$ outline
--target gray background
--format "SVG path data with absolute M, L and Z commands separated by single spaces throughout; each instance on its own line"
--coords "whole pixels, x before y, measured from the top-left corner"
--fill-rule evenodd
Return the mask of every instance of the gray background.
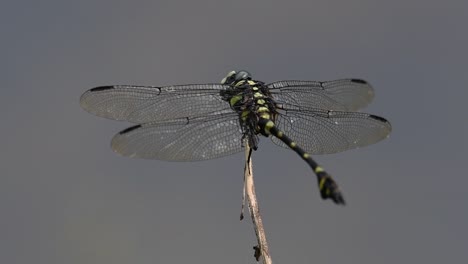
M 467 204 L 467 127 L 468 5 L 466 1 L 325 1 L 207 1 L 3 1 L 0 9 L 1 51 L 0 69 L 1 93 L 0 263 L 254 263 L 252 246 L 256 243 L 250 219 L 239 223 L 243 160 L 242 154 L 205 162 L 177 163 L 121 158 L 108 148 L 111 136 L 129 125 L 95 117 L 80 109 L 78 96 L 91 87 L 107 84 L 130 84 L 153 85 L 217 82 L 231 69 L 246 68 L 258 79 L 268 82 L 283 79 L 329 80 L 345 77 L 357 77 L 367 79 L 376 89 L 375 101 L 366 111 L 386 117 L 393 123 L 391 138 L 370 147 L 316 158 L 338 181 L 349 204 L 343 208 L 319 198 L 315 177 L 305 163 L 293 152 L 277 147 L 264 138 L 254 157 L 254 169 L 259 200 L 274 263 L 464 263 L 468 257 Z

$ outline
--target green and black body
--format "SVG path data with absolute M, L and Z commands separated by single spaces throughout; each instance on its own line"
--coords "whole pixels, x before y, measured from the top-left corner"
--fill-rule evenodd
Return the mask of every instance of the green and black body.
M 135 125 L 123 130 L 114 136 L 111 143 L 112 149 L 123 156 L 171 161 L 192 161 L 212 159 L 234 154 L 243 151 L 245 142 L 254 150 L 258 149 L 260 137 L 270 137 L 274 144 L 294 150 L 312 169 L 317 177 L 322 199 L 330 199 L 339 204 L 344 204 L 344 199 L 337 185 L 330 175 L 313 160 L 311 155 L 335 153 L 372 144 L 386 138 L 391 133 L 391 124 L 382 117 L 356 111 L 370 104 L 374 96 L 373 88 L 366 82 L 360 79 L 343 79 L 325 82 L 293 80 L 279 81 L 267 84 L 253 79 L 247 71 L 231 71 L 221 83 L 160 86 L 146 86 L 124 85 L 101 86 L 89 90 L 82 95 L 80 101 L 81 106 L 89 112 L 102 117 L 134 123 Z
M 237 72 L 231 72 L 222 83 L 233 85 L 231 90 L 221 92 L 221 97 L 229 103 L 232 109 L 239 114 L 239 120 L 244 134 L 243 138 L 247 139 L 251 148 L 256 150 L 258 146 L 258 135 L 260 134 L 266 137 L 273 136 L 277 138 L 297 153 L 310 166 L 317 177 L 320 192 L 323 199 L 331 199 L 338 204 L 345 204 L 344 198 L 335 182 L 329 174 L 312 159 L 311 155 L 304 150 L 275 125 L 275 121 L 277 114 L 277 105 L 268 88 L 263 82 L 252 80 L 250 74 L 244 71 Z

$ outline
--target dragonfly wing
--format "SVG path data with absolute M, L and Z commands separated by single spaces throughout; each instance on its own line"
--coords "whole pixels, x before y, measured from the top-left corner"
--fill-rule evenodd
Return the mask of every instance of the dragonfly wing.
M 111 145 L 114 151 L 124 156 L 171 161 L 192 161 L 212 159 L 236 153 L 242 150 L 242 135 L 237 113 L 231 113 L 192 119 L 188 118 L 137 125 L 126 129 L 115 135 L 112 140 Z
M 318 108 L 327 110 L 344 111 L 356 111 L 365 107 L 371 102 L 374 96 L 373 89 L 370 84 L 365 81 L 358 79 L 341 79 L 337 80 L 324 82 L 312 81 L 280 81 L 268 84 L 271 93 L 278 104 L 286 107 L 290 105 L 295 106 L 301 106 L 311 108 Z
M 87 91 L 81 96 L 80 101 L 81 106 L 87 111 L 98 116 L 116 120 L 123 120 L 135 123 L 145 123 L 173 119 L 206 115 L 222 112 L 230 108 L 229 103 L 221 99 L 220 92 L 230 87 L 230 86 L 218 84 L 194 84 L 192 85 L 183 85 L 159 87 L 149 86 L 136 86 L 124 85 L 96 87 Z
M 311 154 L 329 154 L 366 146 L 377 142 L 387 137 L 391 131 L 391 124 L 384 118 L 369 114 L 356 112 L 330 111 L 318 109 L 314 110 L 291 110 L 283 111 L 277 116 L 276 123 L 277 127 L 281 130 L 302 148 Z M 276 144 L 283 147 L 288 148 L 285 144 L 273 136 L 272 141 Z

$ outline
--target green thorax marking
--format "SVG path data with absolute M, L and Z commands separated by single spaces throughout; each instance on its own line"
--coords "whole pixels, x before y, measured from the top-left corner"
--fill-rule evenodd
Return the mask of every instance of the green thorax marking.
M 231 106 L 232 107 L 236 105 L 241 99 L 242 101 L 243 96 L 238 94 L 238 95 L 233 96 L 229 101 L 229 102 Z

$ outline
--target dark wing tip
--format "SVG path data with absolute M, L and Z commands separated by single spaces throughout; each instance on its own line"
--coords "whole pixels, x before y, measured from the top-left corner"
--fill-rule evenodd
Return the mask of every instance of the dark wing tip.
M 365 80 L 359 79 L 351 79 L 351 82 L 362 84 L 368 84 Z
M 96 87 L 89 90 L 91 92 L 102 91 L 112 89 L 114 89 L 114 86 L 98 86 L 100 87 Z
M 119 135 L 122 135 L 130 132 L 131 131 L 132 131 L 141 127 L 141 125 L 136 125 L 131 127 L 130 127 L 123 130 L 119 132 Z
M 370 118 L 372 118 L 384 123 L 388 123 L 390 122 L 386 119 L 382 117 L 370 114 L 369 117 Z

